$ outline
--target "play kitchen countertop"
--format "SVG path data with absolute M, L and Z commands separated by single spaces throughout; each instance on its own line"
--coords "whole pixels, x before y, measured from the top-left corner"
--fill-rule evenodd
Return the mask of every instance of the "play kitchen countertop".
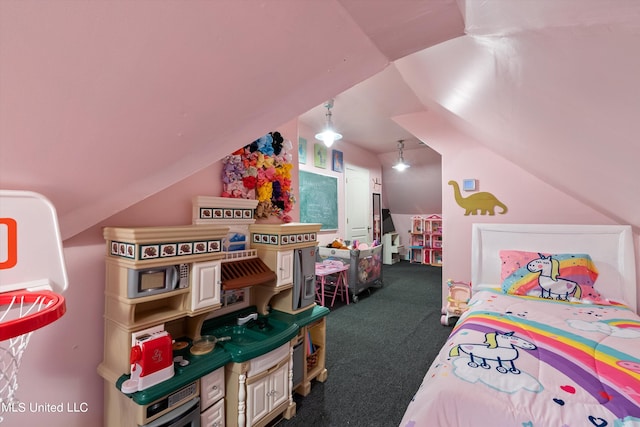
M 186 386 L 200 379 L 200 378 L 232 361 L 230 355 L 225 351 L 220 343 L 209 353 L 200 356 L 188 355 L 182 356 L 189 361 L 188 365 L 182 366 L 178 363 L 174 363 L 175 372 L 174 376 L 156 385 L 129 395 L 136 404 L 143 405 L 147 405 L 159 399 L 177 391 Z M 121 386 L 131 375 L 122 375 L 116 383 L 116 388 L 121 389 Z M 174 356 L 188 353 L 189 347 L 184 350 L 174 351 Z M 179 338 L 175 341 L 188 341 L 190 346 L 192 341 L 185 338 Z
M 205 322 L 202 328 L 203 334 L 212 335 L 218 337 L 230 337 L 230 340 L 218 343 L 230 355 L 232 361 L 236 363 L 244 362 L 267 353 L 294 338 L 299 330 L 299 325 L 278 319 L 272 314 L 266 316 L 260 315 L 255 319 L 247 320 L 242 324 L 238 324 L 238 318 L 248 318 L 248 316 L 257 312 L 255 306 L 235 312 L 230 315 L 223 316 Z
M 201 335 L 211 335 L 218 338 L 231 337 L 226 341 L 218 341 L 211 352 L 200 355 L 191 354 L 190 349 L 193 343 L 191 339 L 184 337 L 175 338 L 175 342 L 187 342 L 186 347 L 172 351 L 174 358 L 181 356 L 189 364 L 174 363 L 175 375 L 159 384 L 129 395 L 138 405 L 147 405 L 184 387 L 215 370 L 232 362 L 241 363 L 267 353 L 294 338 L 302 327 L 329 314 L 329 310 L 320 306 L 315 306 L 298 314 L 288 314 L 274 310 L 267 316 L 259 315 L 256 320 L 251 320 L 243 325 L 237 325 L 237 319 L 257 312 L 255 307 L 250 307 L 216 318 L 205 321 L 202 327 Z M 116 383 L 116 388 L 121 389 L 122 384 L 131 376 L 123 374 Z
M 285 313 L 285 312 L 274 310 L 270 313 L 270 317 L 285 322 L 295 324 L 300 328 L 308 325 L 326 316 L 330 313 L 330 309 L 319 305 L 316 305 L 311 308 L 296 314 Z

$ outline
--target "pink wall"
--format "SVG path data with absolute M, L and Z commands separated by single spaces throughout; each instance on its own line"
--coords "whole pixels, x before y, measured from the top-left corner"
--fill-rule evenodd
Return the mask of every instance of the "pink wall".
M 268 132 L 273 124 L 287 121 L 385 68 L 389 61 L 337 0 L 315 2 L 285 1 L 266 2 L 244 1 L 112 1 L 0 1 L 0 94 L 0 140 L 3 144 L 0 159 L 3 188 L 28 189 L 46 195 L 58 209 L 61 233 L 65 240 L 209 166 L 227 153 L 229 146 Z M 397 43 L 385 44 L 389 51 L 402 47 Z M 333 23 L 329 32 L 325 22 Z
M 102 226 L 156 226 L 190 224 L 192 219 L 191 202 L 193 196 L 202 195 L 220 196 L 222 189 L 221 174 L 222 162 L 218 161 L 185 179 L 141 201 L 80 234 L 64 242 L 64 253 L 69 281 L 69 287 L 65 293 L 67 311 L 61 319 L 41 330 L 35 332 L 24 355 L 19 375 L 18 395 L 28 404 L 34 402 L 56 404 L 61 402 L 82 405 L 86 412 L 70 413 L 66 411 L 62 413 L 32 412 L 27 409 L 25 413 L 3 414 L 5 425 L 91 426 L 102 426 L 103 410 L 103 381 L 96 370 L 103 358 L 104 268 L 105 243 L 102 234 Z M 297 121 L 293 120 L 272 130 L 277 130 L 294 143 L 294 163 L 293 186 L 297 189 Z M 299 209 L 295 208 L 291 215 L 295 220 L 299 219 Z
M 420 148 L 404 149 L 404 160 L 412 167 L 401 172 L 391 168 L 398 160 L 398 151 L 377 155 L 383 164 L 383 206 L 390 209 L 396 230 L 399 235 L 401 244 L 405 246 L 404 250 L 406 251 L 410 242 L 409 231 L 411 227 L 411 217 L 417 215 L 428 215 L 434 213 L 440 214 L 442 207 L 442 162 L 441 155 L 429 147 L 419 146 Z
M 30 402 L 85 404 L 87 412 L 4 414 L 6 425 L 91 426 L 102 424 L 102 380 L 95 371 L 102 358 L 104 247 L 100 225 L 181 225 L 191 222 L 191 196 L 219 192 L 219 158 L 277 124 L 294 117 L 380 71 L 397 58 L 441 40 L 458 37 L 410 60 L 401 70 L 404 79 L 428 108 L 439 105 L 457 114 L 462 127 L 487 137 L 483 145 L 424 114 L 399 119 L 442 155 L 442 210 L 445 220 L 444 278 L 469 279 L 469 233 L 471 221 L 613 223 L 613 214 L 636 227 L 636 246 L 640 211 L 634 191 L 638 178 L 636 138 L 638 134 L 636 83 L 639 66 L 638 55 L 630 55 L 637 43 L 637 15 L 622 6 L 611 21 L 601 8 L 614 9 L 612 1 L 589 7 L 581 20 L 570 1 L 563 4 L 564 13 L 550 10 L 552 32 L 537 24 L 541 14 L 509 12 L 492 2 L 459 2 L 463 16 L 472 18 L 463 38 L 456 2 L 442 2 L 454 9 L 456 25 L 437 38 L 431 31 L 450 22 L 437 13 L 435 25 L 411 17 L 428 17 L 431 2 L 394 2 L 378 10 L 355 1 L 209 2 L 164 2 L 156 8 L 146 2 L 0 1 L 1 61 L 0 167 L 3 188 L 31 189 L 50 197 L 59 210 L 65 246 L 70 285 L 66 294 L 68 311 L 62 319 L 33 335 L 23 360 L 18 393 Z M 466 218 L 452 199 L 448 179 L 477 178 L 481 189 L 493 192 L 510 207 L 507 216 Z M 520 168 L 485 147 L 501 148 L 516 160 L 519 153 L 542 141 L 554 147 L 566 141 L 555 167 L 532 175 L 524 171 L 541 167 L 533 158 Z M 574 141 L 591 148 L 582 164 L 602 166 L 602 174 L 576 174 L 568 185 L 550 176 L 575 154 Z M 375 159 L 341 141 L 345 161 L 370 170 L 373 178 L 381 174 Z M 504 26 L 482 20 L 509 16 L 534 23 L 522 29 L 522 24 L 505 19 Z M 294 142 L 298 136 L 295 125 L 287 124 L 280 131 Z M 525 190 L 541 192 L 543 203 L 533 203 Z M 409 30 L 423 39 L 401 46 Z M 407 14 L 407 7 L 416 3 L 421 13 Z M 261 31 L 267 15 L 270 31 Z M 530 11 L 537 12 L 537 2 L 529 2 Z M 563 30 L 578 37 L 559 37 Z M 311 142 L 311 130 L 300 131 Z M 400 3 L 404 14 L 395 15 Z M 380 12 L 376 20 L 364 19 Z
M 71 413 L 57 413 L 29 412 L 4 415 L 6 425 L 25 425 L 74 426 L 101 425 L 103 414 L 103 382 L 96 369 L 103 359 L 104 267 L 105 244 L 102 235 L 102 226 L 154 226 L 190 224 L 192 219 L 191 204 L 192 197 L 198 195 L 219 196 L 222 190 L 221 176 L 222 162 L 218 161 L 185 179 L 141 201 L 80 234 L 64 242 L 64 252 L 70 286 L 65 294 L 68 310 L 61 319 L 44 329 L 35 332 L 25 354 L 19 376 L 19 395 L 27 402 L 82 404 L 87 412 Z M 341 140 L 335 147 L 343 151 L 345 164 L 350 163 L 369 170 L 372 176 L 381 179 L 381 172 L 377 157 Z M 293 143 L 293 188 L 298 188 L 297 167 L 297 143 L 298 127 L 297 120 L 293 120 L 275 128 Z M 343 219 L 338 233 L 329 233 L 319 236 L 322 242 L 343 234 Z M 299 221 L 299 207 L 297 203 L 291 214 L 294 221 Z M 300 131 L 313 144 L 311 130 L 305 129 Z M 340 194 L 344 194 L 344 181 L 340 180 Z M 340 218 L 345 217 L 341 209 Z
M 471 277 L 471 226 L 473 222 L 488 223 L 537 223 L 580 224 L 615 224 L 615 221 L 535 177 L 516 165 L 491 151 L 477 141 L 460 132 L 445 121 L 430 113 L 422 112 L 396 118 L 397 122 L 423 140 L 428 141 L 430 146 L 442 154 L 442 178 L 443 192 L 442 207 L 444 231 L 443 274 L 443 282 L 450 278 L 457 280 L 469 281 Z M 495 216 L 481 215 L 464 216 L 464 210 L 455 202 L 452 187 L 447 184 L 449 180 L 454 180 L 461 184 L 462 179 L 477 179 L 479 183 L 479 190 L 491 192 L 508 207 L 508 212 L 503 215 L 497 214 L 498 208 Z M 446 297 L 446 285 L 443 283 L 443 305 Z M 463 193 L 463 197 L 474 193 Z
M 398 150 L 377 155 L 383 165 L 383 173 L 382 178 L 384 191 L 383 200 L 383 206 L 392 208 L 392 214 L 402 214 L 411 215 L 436 212 L 441 210 L 442 181 L 441 155 L 429 147 L 412 144 L 419 148 L 405 148 L 403 154 L 405 160 L 411 167 L 401 172 L 392 168 L 398 161 Z
M 326 169 L 318 168 L 314 166 L 313 152 L 313 146 L 317 141 L 314 136 L 317 131 L 300 124 L 299 131 L 302 138 L 306 139 L 307 143 L 307 156 L 306 163 L 298 165 L 303 170 L 330 176 L 334 176 L 338 178 L 338 229 L 336 232 L 330 231 L 324 232 L 320 232 L 318 240 L 320 245 L 325 245 L 337 238 L 345 238 L 346 234 L 345 187 L 345 173 L 333 172 L 331 166 L 331 162 L 328 162 Z M 360 169 L 368 170 L 370 177 L 369 193 L 375 192 L 384 194 L 381 187 L 375 186 L 374 182 L 382 182 L 382 170 L 379 159 L 374 155 L 344 140 L 334 142 L 333 146 L 327 149 L 328 154 L 334 149 L 343 152 L 343 158 L 345 169 L 349 166 L 353 166 Z M 368 205 L 369 217 L 371 217 L 371 211 L 372 207 Z
M 102 380 L 95 371 L 102 359 L 103 337 L 104 244 L 100 227 L 107 225 L 118 226 L 187 224 L 191 222 L 191 198 L 196 195 L 218 195 L 222 187 L 219 179 L 221 164 L 217 162 L 193 175 L 111 217 L 99 225 L 65 242 L 65 256 L 71 285 L 66 294 L 69 310 L 61 320 L 35 333 L 25 354 L 20 376 L 19 395 L 28 396 L 28 401 L 86 403 L 87 412 L 55 415 L 42 413 L 10 414 L 4 418 L 11 423 L 47 424 L 51 426 L 100 425 L 102 418 Z M 472 222 L 606 223 L 613 221 L 524 171 L 428 113 L 417 113 L 397 118 L 398 123 L 409 129 L 442 155 L 442 209 L 445 231 L 443 278 L 470 280 L 470 230 Z M 450 178 L 460 182 L 465 177 L 479 180 L 480 190 L 492 192 L 510 208 L 507 215 L 467 217 L 453 199 L 451 188 L 446 183 Z M 344 153 L 344 162 L 368 169 L 372 179 L 381 178 L 381 169 L 377 157 L 340 140 L 335 147 Z M 297 141 L 298 127 L 295 120 L 276 129 L 293 142 Z M 312 129 L 302 129 L 298 131 L 312 143 Z M 342 226 L 338 233 L 322 235 L 321 240 L 342 235 Z M 293 212 L 294 219 L 299 219 L 299 213 Z M 305 169 L 313 168 L 308 160 Z M 408 225 L 396 224 L 399 229 Z

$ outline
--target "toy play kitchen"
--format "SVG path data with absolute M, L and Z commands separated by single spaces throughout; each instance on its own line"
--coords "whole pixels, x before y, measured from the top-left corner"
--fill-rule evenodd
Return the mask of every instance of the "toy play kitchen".
M 304 297 L 304 288 L 294 284 L 295 250 L 315 251 L 319 224 L 254 224 L 255 200 L 199 196 L 193 199 L 193 225 L 157 227 L 108 227 L 103 230 L 106 242 L 105 325 L 104 358 L 97 371 L 104 379 L 105 407 L 105 426 L 265 426 L 279 417 L 290 418 L 295 415 L 294 391 L 306 396 L 313 379 L 324 381 L 327 377 L 324 360 L 327 309 Z M 300 269 L 301 280 L 295 282 L 305 284 L 304 271 Z M 313 355 L 304 352 L 313 348 Z

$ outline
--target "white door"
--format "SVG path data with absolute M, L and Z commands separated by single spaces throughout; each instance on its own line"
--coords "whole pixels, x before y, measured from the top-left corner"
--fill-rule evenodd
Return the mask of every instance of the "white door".
M 276 286 L 279 286 L 293 283 L 293 267 L 294 261 L 293 254 L 293 250 L 286 251 L 277 251 L 277 272 L 276 270 L 277 281 Z
M 371 224 L 371 193 L 369 183 L 369 170 L 357 168 L 347 165 L 346 170 L 346 181 L 345 185 L 346 203 L 346 214 L 347 218 L 346 229 L 346 239 L 351 241 L 356 240 L 369 243 L 371 240 L 370 236 Z
M 220 303 L 220 293 L 221 263 L 218 259 L 214 261 L 198 262 L 193 264 L 192 273 L 191 296 L 191 310 L 193 311 Z

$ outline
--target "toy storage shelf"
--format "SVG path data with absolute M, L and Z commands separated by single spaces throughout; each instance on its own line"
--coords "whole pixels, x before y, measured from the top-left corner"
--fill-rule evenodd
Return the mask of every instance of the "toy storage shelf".
M 424 216 L 414 216 L 411 220 L 409 255 L 409 262 L 425 264 L 436 266 L 442 266 L 443 245 L 442 224 L 442 216 L 435 214 Z
M 400 261 L 400 252 L 403 248 L 400 242 L 399 234 L 395 232 L 391 232 L 383 235 L 383 264 L 387 265 L 391 265 L 396 263 Z
M 126 327 L 132 330 L 153 326 L 173 320 L 185 316 L 184 301 L 190 289 L 185 289 L 172 292 L 173 293 L 158 296 L 142 298 L 125 302 L 120 298 L 109 295 L 105 295 L 105 314 L 108 320 L 117 322 Z
M 311 338 L 315 351 L 313 355 L 308 355 L 305 353 L 305 360 L 304 373 L 305 383 L 317 378 L 323 381 L 326 379 L 327 373 L 325 366 L 325 354 L 326 332 L 326 319 L 323 318 L 311 325 L 309 325 L 304 329 L 310 334 L 304 338 L 306 339 Z M 305 352 L 308 346 L 305 341 Z

